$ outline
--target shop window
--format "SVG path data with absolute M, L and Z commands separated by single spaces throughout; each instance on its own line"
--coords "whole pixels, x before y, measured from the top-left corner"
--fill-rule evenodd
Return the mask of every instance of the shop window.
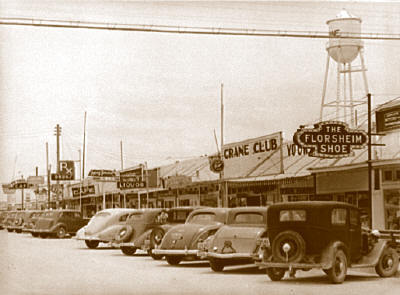
M 396 170 L 396 180 L 400 180 L 400 170 Z
M 385 225 L 386 229 L 400 229 L 400 191 L 398 190 L 384 190 L 384 194 L 385 220 Z
M 336 208 L 332 210 L 331 219 L 332 226 L 333 225 L 344 225 L 346 224 L 347 210 L 342 208 Z
M 394 180 L 392 178 L 392 170 L 387 170 L 385 171 L 384 172 L 384 181 L 390 181 Z

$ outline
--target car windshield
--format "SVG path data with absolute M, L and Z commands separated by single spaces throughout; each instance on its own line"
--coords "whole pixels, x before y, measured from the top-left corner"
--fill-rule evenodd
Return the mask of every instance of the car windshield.
M 188 223 L 195 224 L 206 224 L 216 219 L 216 217 L 215 213 L 208 212 L 204 212 L 202 213 L 198 213 L 191 216 L 190 220 L 188 220 Z
M 262 224 L 264 223 L 264 219 L 262 214 L 260 213 L 244 212 L 246 213 L 238 213 L 235 215 L 234 222 L 232 223 L 239 224 Z
M 185 222 L 189 213 L 190 212 L 179 210 L 171 212 L 168 213 L 168 222 Z
M 142 214 L 144 213 L 135 213 L 131 214 L 128 218 L 130 220 L 142 220 L 144 215 Z

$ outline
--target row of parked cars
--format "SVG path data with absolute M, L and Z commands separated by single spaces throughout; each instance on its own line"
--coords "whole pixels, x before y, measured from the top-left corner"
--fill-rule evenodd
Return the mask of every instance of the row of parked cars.
M 379 232 L 361 228 L 360 211 L 352 205 L 336 202 L 293 202 L 276 204 L 266 207 L 214 208 L 202 207 L 182 207 L 167 209 L 107 209 L 100 211 L 85 225 L 78 230 L 78 220 L 73 227 L 68 226 L 67 218 L 77 211 L 59 210 L 42 212 L 30 230 L 33 235 L 45 236 L 51 234 L 61 238 L 76 232 L 76 239 L 84 241 L 87 247 L 93 249 L 104 243 L 121 250 L 124 254 L 132 256 L 139 249 L 144 250 L 155 260 L 165 259 L 170 265 L 178 265 L 181 261 L 208 260 L 213 271 L 222 272 L 225 266 L 253 263 L 265 269 L 271 280 L 281 280 L 287 271 L 293 276 L 297 270 L 306 271 L 315 268 L 323 270 L 333 283 L 342 283 L 345 279 L 348 267 L 375 267 L 376 273 L 382 277 L 395 276 L 399 266 L 399 256 L 397 250 L 400 244 L 400 232 L 391 231 Z M 46 230 L 38 229 L 45 225 Z M 86 220 L 80 219 L 83 225 Z

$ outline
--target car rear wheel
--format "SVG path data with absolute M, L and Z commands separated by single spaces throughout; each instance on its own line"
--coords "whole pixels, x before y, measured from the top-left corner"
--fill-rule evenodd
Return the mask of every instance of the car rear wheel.
M 135 253 L 137 249 L 134 247 L 127 247 L 125 246 L 120 248 L 123 254 L 130 256 L 133 256 Z
M 56 234 L 57 238 L 65 238 L 66 234 L 66 230 L 64 226 L 60 226 L 57 230 Z
M 282 268 L 268 268 L 267 267 L 266 272 L 269 278 L 273 281 L 280 281 L 283 277 L 286 271 L 286 269 Z
M 397 252 L 392 248 L 390 247 L 386 247 L 383 251 L 376 266 L 375 265 L 375 269 L 378 275 L 382 277 L 390 277 L 396 274 L 399 264 L 399 256 Z
M 33 237 L 37 237 L 40 235 L 37 233 L 31 232 L 31 234 Z
M 272 246 L 272 254 L 275 260 L 281 262 L 297 262 L 301 261 L 304 257 L 305 253 L 305 246 L 306 248 L 305 242 L 302 236 L 298 233 L 294 231 L 288 230 L 278 234 L 273 241 Z
M 148 251 L 148 255 L 150 256 L 155 260 L 161 260 L 163 257 L 163 255 L 158 255 L 153 253 L 152 250 L 154 249 L 149 249 Z
M 89 240 L 85 240 L 85 243 L 88 248 L 93 249 L 97 248 L 99 244 L 99 241 L 92 240 L 94 241 Z
M 13 230 L 11 229 L 7 229 L 8 232 L 13 232 Z
M 177 265 L 182 261 L 182 257 L 178 256 L 165 256 L 166 260 L 167 260 L 168 264 L 173 265 Z
M 337 249 L 334 255 L 332 269 L 331 267 L 328 271 L 328 275 L 332 283 L 338 284 L 343 283 L 346 277 L 347 271 L 347 258 L 343 250 Z
M 210 261 L 209 259 L 211 269 L 216 272 L 222 272 L 224 268 L 224 262 L 220 259 L 210 258 Z

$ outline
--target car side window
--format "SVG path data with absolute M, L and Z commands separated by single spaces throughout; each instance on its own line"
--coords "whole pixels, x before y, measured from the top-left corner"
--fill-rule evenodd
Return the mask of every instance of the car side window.
M 346 223 L 347 214 L 347 210 L 343 208 L 335 208 L 332 210 L 331 217 L 331 221 L 332 225 L 345 225 Z
M 306 221 L 306 211 L 304 210 L 281 210 L 280 213 L 280 220 L 281 222 L 290 221 Z
M 122 222 L 126 221 L 126 220 L 128 216 L 128 214 L 127 214 L 120 216 L 119 221 Z
M 359 225 L 359 212 L 356 210 L 350 210 L 350 223 L 351 225 L 355 225 L 355 226 Z

